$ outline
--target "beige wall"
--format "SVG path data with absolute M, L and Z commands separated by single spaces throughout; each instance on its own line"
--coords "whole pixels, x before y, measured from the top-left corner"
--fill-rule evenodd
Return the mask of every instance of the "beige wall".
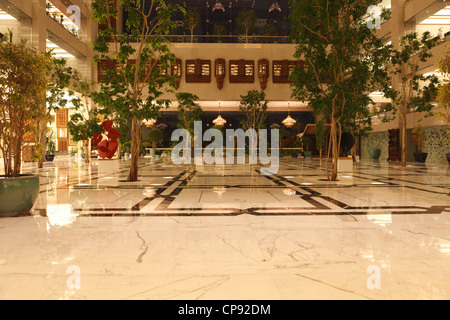
M 273 101 L 279 101 L 281 106 L 281 102 L 285 102 L 284 107 L 287 108 L 287 101 L 291 101 L 291 90 L 289 84 L 274 84 L 272 81 L 272 60 L 281 60 L 286 59 L 293 60 L 295 45 L 291 44 L 233 44 L 211 43 L 173 43 L 171 49 L 178 58 L 182 59 L 182 78 L 177 92 L 189 92 L 197 95 L 203 101 L 223 101 L 222 106 L 230 106 L 233 104 L 227 102 L 240 101 L 240 95 L 244 95 L 250 90 L 262 90 L 257 73 L 258 59 L 268 59 L 270 72 L 265 91 L 268 100 Z M 211 60 L 211 83 L 186 83 L 185 73 L 186 59 L 202 59 Z M 254 83 L 229 83 L 229 61 L 238 59 L 254 60 L 255 64 L 255 79 Z M 223 58 L 226 62 L 226 74 L 223 87 L 220 91 L 216 83 L 216 79 L 214 75 L 214 61 L 219 58 Z M 174 93 L 164 96 L 170 99 L 174 99 Z M 294 104 L 292 108 L 297 108 Z

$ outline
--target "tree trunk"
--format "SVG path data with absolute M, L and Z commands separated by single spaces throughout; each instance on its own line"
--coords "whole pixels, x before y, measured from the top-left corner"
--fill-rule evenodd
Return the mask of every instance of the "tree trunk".
M 89 140 L 85 140 L 83 141 L 85 153 L 85 162 L 86 164 L 90 163 L 91 154 L 90 147 L 90 142 Z
M 39 122 L 38 142 L 41 146 L 41 149 L 39 150 L 40 156 L 38 162 L 38 168 L 43 168 L 43 164 L 45 159 L 46 149 L 46 135 L 45 135 L 47 127 L 46 122 L 47 121 L 43 120 Z
M 354 163 L 356 163 L 357 159 L 356 161 L 356 153 L 357 143 L 356 138 L 355 136 L 354 143 L 354 144 L 351 149 L 351 155 Z
M 193 29 L 191 29 L 191 43 L 193 43 L 194 34 L 193 33 Z
M 331 177 L 330 181 L 337 181 L 338 169 L 339 147 L 338 145 L 336 127 L 336 121 L 333 119 L 331 122 L 331 132 L 332 152 L 332 170 Z
M 406 116 L 405 114 L 402 118 L 402 156 L 401 154 L 402 161 L 401 165 L 402 167 L 406 167 L 407 155 L 407 121 Z
M 132 122 L 131 136 L 132 142 L 131 149 L 130 170 L 128 175 L 127 182 L 133 182 L 138 180 L 138 164 L 140 153 L 141 132 L 140 131 L 140 121 L 135 117 L 133 117 Z

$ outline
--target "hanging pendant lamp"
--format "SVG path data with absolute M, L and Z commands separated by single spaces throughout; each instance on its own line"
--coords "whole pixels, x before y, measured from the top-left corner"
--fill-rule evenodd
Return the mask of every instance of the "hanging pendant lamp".
M 157 121 L 156 119 L 150 119 L 148 120 L 144 120 L 142 121 L 145 126 L 149 128 L 153 126 Z
M 214 12 L 219 10 L 223 12 L 225 12 L 225 8 L 224 7 L 221 3 L 220 1 L 216 1 L 216 2 L 212 10 Z
M 217 126 L 224 126 L 227 122 L 226 120 L 221 117 L 220 112 L 220 101 L 219 104 L 219 113 L 218 117 L 214 120 L 213 119 L 213 124 Z
M 288 114 L 287 118 L 282 121 L 283 124 L 288 128 L 290 128 L 294 126 L 296 122 L 297 121 L 292 118 L 291 119 L 290 112 L 290 103 L 288 103 Z

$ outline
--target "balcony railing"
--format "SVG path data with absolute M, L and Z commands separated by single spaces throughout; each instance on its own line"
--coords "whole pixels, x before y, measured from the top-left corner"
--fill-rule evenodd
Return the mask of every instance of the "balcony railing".
M 177 43 L 243 43 L 241 44 L 250 43 L 255 43 L 262 44 L 260 43 L 275 44 L 289 44 L 295 42 L 288 36 L 260 36 L 256 35 L 247 37 L 238 35 L 193 35 L 195 36 L 187 35 L 168 35 L 164 37 L 168 38 L 170 42 Z

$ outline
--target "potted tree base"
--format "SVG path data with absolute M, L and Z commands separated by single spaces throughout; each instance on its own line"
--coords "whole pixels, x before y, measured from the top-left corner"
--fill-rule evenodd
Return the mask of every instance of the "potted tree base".
M 33 206 L 39 194 L 39 176 L 27 175 L 23 175 L 13 178 L 5 178 L 5 176 L 0 176 L 0 216 L 14 216 L 26 214 L 29 214 L 30 210 Z
M 370 159 L 377 160 L 380 158 L 381 154 L 381 149 L 377 148 L 371 148 L 369 149 L 368 150 L 368 151 Z
M 413 129 L 413 134 L 414 138 L 411 142 L 416 143 L 418 152 L 414 153 L 414 160 L 419 163 L 425 163 L 427 158 L 427 153 L 423 152 L 423 150 L 425 139 L 423 128 L 420 124 Z

